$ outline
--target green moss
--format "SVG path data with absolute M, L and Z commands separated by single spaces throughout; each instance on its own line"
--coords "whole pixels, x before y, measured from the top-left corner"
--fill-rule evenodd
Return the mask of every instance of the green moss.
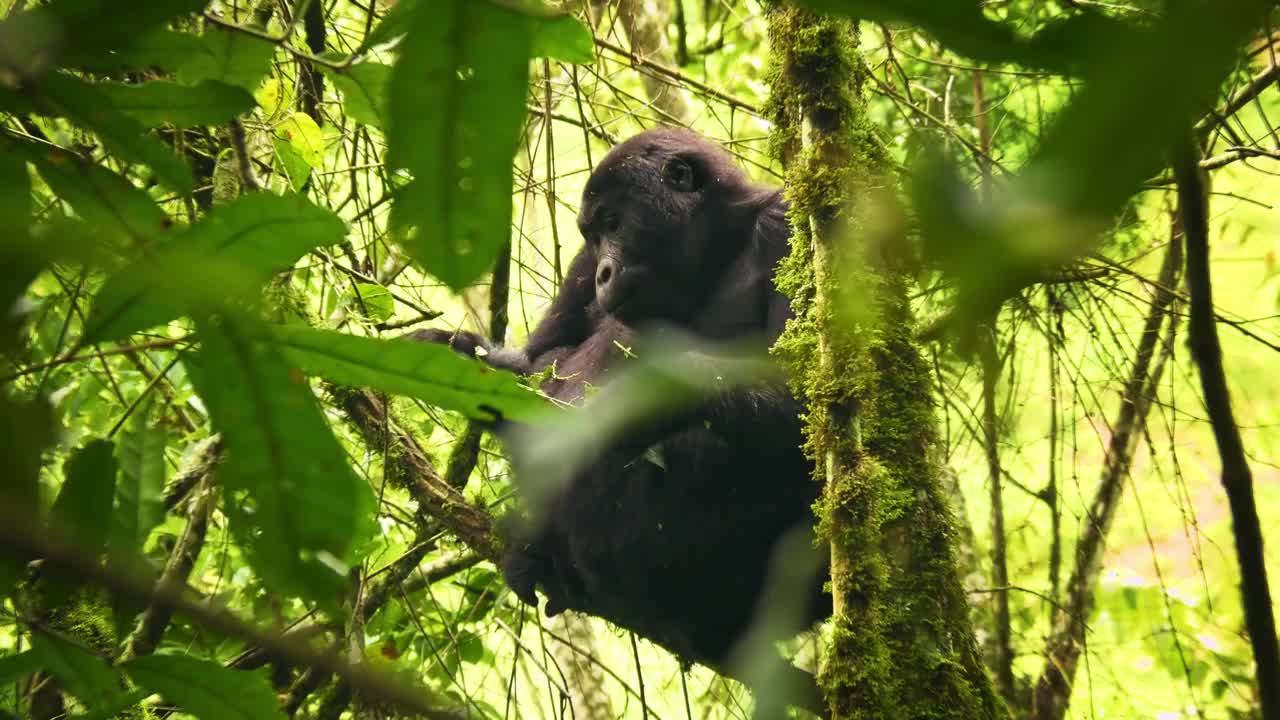
M 770 12 L 770 36 L 774 44 L 773 93 L 767 107 L 775 126 L 772 148 L 787 168 L 787 196 L 793 229 L 792 250 L 777 269 L 777 287 L 791 298 L 797 315 L 774 347 L 806 405 L 806 448 L 826 483 L 816 507 L 819 535 L 832 548 L 832 589 L 836 607 L 819 678 L 836 718 L 993 718 L 1003 714 L 977 656 L 964 598 L 951 554 L 952 524 L 931 458 L 934 424 L 928 368 L 914 342 L 914 324 L 907 293 L 907 278 L 877 253 L 880 245 L 864 223 L 865 201 L 881 189 L 888 165 L 880 138 L 865 116 L 861 90 L 865 72 L 852 22 L 779 5 Z

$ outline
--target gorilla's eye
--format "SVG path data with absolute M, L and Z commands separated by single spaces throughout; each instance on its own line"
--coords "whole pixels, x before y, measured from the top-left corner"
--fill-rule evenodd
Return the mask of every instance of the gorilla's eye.
M 616 232 L 620 225 L 620 219 L 617 212 L 609 208 L 601 208 L 598 212 L 598 227 L 605 232 Z
M 693 170 L 689 163 L 679 158 L 672 158 L 666 162 L 662 170 L 663 180 L 674 189 L 683 192 L 689 192 L 696 189 L 696 182 Z

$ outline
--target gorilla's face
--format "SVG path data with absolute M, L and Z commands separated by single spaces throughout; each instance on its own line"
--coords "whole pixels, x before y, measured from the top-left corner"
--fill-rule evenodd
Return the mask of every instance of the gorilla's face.
M 711 284 L 706 276 L 724 250 L 716 242 L 730 230 L 724 198 L 726 189 L 745 182 L 745 178 L 720 147 L 688 131 L 663 129 L 644 132 L 617 146 L 600 162 L 587 183 L 578 220 L 580 230 L 596 258 L 595 299 L 603 311 L 633 326 L 652 320 L 683 321 L 697 304 L 700 291 Z

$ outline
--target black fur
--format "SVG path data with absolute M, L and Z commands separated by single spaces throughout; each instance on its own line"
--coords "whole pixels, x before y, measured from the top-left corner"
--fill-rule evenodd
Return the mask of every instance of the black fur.
M 800 409 L 782 380 L 722 392 L 689 412 L 611 440 L 607 450 L 581 471 L 552 500 L 543 518 L 511 529 L 503 569 L 509 584 L 523 601 L 536 605 L 535 586 L 546 594 L 548 615 L 572 608 L 600 616 L 658 642 L 683 657 L 722 669 L 758 609 L 774 547 L 785 532 L 812 524 L 811 504 L 820 490 L 801 451 Z M 448 343 L 469 355 L 484 347 L 487 362 L 529 375 L 555 364 L 556 374 L 541 389 L 560 400 L 580 400 L 585 383 L 607 386 L 607 371 L 618 364 L 633 331 L 657 324 L 676 327 L 703 341 L 740 340 L 763 352 L 779 335 L 792 310 L 771 282 L 776 264 L 788 252 L 789 228 L 780 191 L 753 185 L 723 148 L 691 131 L 664 129 L 644 132 L 615 147 L 592 173 L 585 190 L 578 224 L 587 242 L 572 262 L 560 292 L 522 350 L 489 347 L 478 335 L 431 330 L 415 334 L 419 339 Z M 808 586 L 787 589 L 803 595 L 803 623 L 810 623 L 830 611 L 817 576 Z M 774 630 L 780 638 L 803 628 L 799 622 Z M 656 444 L 663 463 L 651 462 L 643 451 Z M 715 363 L 715 355 L 690 354 L 690 362 Z

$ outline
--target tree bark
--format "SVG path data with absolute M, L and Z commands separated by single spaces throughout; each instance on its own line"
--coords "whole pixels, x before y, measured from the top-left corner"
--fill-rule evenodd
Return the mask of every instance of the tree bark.
M 775 126 L 774 151 L 787 167 L 787 195 L 793 229 L 792 254 L 778 270 L 778 287 L 792 298 L 797 317 L 775 347 L 808 407 L 807 444 L 826 482 L 819 508 L 820 534 L 830 547 L 834 613 L 818 676 L 833 718 L 999 718 L 1007 715 L 987 676 L 976 645 L 953 551 L 954 524 L 931 452 L 935 435 L 929 370 L 915 341 L 906 270 L 887 250 L 893 240 L 867 223 L 869 206 L 882 191 L 887 163 L 882 144 L 866 118 L 863 80 L 867 72 L 859 51 L 855 24 L 786 5 L 774 5 L 768 17 L 775 64 L 769 114 Z

